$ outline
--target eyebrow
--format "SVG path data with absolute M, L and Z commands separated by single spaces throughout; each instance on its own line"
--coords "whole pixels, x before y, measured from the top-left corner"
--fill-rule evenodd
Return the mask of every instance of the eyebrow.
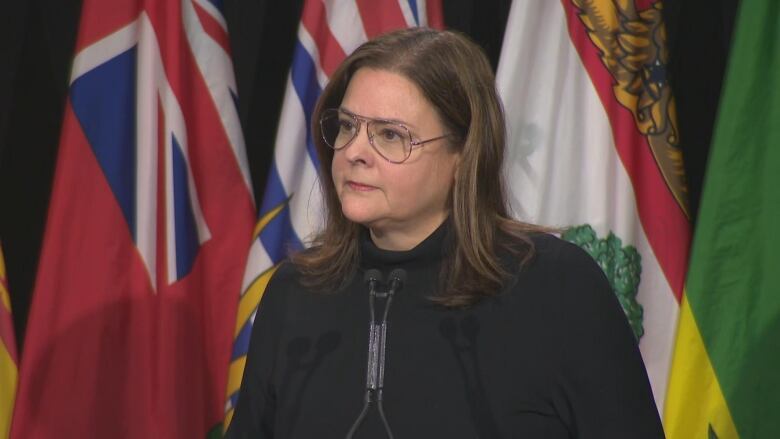
M 354 112 L 340 105 L 339 110 L 351 115 L 370 120 L 374 120 L 390 122 L 396 123 L 402 125 L 406 127 L 411 131 L 417 131 L 417 127 L 413 124 L 410 123 L 403 120 L 391 118 L 379 117 L 370 117 L 361 115 Z

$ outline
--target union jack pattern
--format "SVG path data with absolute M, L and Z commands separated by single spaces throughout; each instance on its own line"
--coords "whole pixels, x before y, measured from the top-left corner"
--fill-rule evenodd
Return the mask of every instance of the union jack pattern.
M 204 437 L 210 429 L 217 434 L 224 415 L 221 400 L 225 388 L 236 306 L 235 293 L 240 290 L 256 212 L 253 199 L 244 143 L 237 110 L 237 95 L 221 0 L 84 0 L 45 235 L 31 308 L 11 437 Z M 41 383 L 47 383 L 43 399 Z M 84 397 L 72 398 L 75 390 Z
M 147 13 L 142 11 L 134 21 L 81 51 L 75 58 L 71 84 L 71 101 L 77 118 L 81 121 L 84 131 L 119 204 L 138 250 L 149 272 L 152 285 L 159 283 L 155 277 L 157 250 L 157 208 L 162 207 L 164 244 L 167 263 L 165 283 L 173 283 L 189 273 L 200 246 L 210 238 L 210 232 L 202 213 L 191 167 L 187 127 L 180 103 L 167 78 L 157 36 Z M 212 100 L 221 110 L 221 121 L 242 171 L 248 191 L 250 187 L 244 144 L 234 104 L 235 88 L 232 71 L 223 66 L 230 66 L 224 19 L 215 5 L 204 0 L 182 3 L 183 23 L 190 45 L 204 47 L 201 52 L 194 52 L 198 67 L 206 80 Z M 209 63 L 209 56 L 221 58 L 223 63 Z M 158 197 L 164 200 L 163 207 L 158 205 Z M 135 162 L 134 168 L 126 165 Z

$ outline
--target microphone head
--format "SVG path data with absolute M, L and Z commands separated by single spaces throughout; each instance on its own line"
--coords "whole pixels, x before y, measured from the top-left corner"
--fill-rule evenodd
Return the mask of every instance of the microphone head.
M 382 282 L 382 273 L 377 269 L 370 269 L 364 272 L 364 282 L 368 284 Z
M 395 268 L 397 269 L 392 270 L 389 276 L 391 288 L 395 290 L 400 290 L 406 280 L 407 275 L 405 270 L 400 268 Z

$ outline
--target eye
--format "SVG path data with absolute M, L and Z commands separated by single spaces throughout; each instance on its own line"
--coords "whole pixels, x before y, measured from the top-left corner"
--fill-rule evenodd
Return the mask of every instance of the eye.
M 349 118 L 341 118 L 338 120 L 338 124 L 339 132 L 345 133 L 344 132 L 350 133 L 354 131 L 355 129 L 355 124 L 353 120 Z
M 385 142 L 397 142 L 402 141 L 404 135 L 397 129 L 389 127 L 382 127 L 377 133 L 381 140 Z

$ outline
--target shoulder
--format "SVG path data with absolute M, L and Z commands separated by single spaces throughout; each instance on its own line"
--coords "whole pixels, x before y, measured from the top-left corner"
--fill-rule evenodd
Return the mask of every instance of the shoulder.
M 577 245 L 551 234 L 545 233 L 536 233 L 531 235 L 531 240 L 534 247 L 534 254 L 533 261 L 539 264 L 556 266 L 560 268 L 572 268 L 599 269 L 595 261 L 587 252 Z
M 547 277 L 558 282 L 562 280 L 573 278 L 582 280 L 587 279 L 598 283 L 607 282 L 602 269 L 590 254 L 577 245 L 551 234 L 539 232 L 528 235 L 532 246 L 530 258 L 520 271 L 537 276 Z
M 521 276 L 526 278 L 526 282 L 520 282 L 516 290 L 521 293 L 531 293 L 537 295 L 540 302 L 554 308 L 561 328 L 570 333 L 576 329 L 581 335 L 590 334 L 598 334 L 602 337 L 618 337 L 633 344 L 635 341 L 624 309 L 604 269 L 587 251 L 575 244 L 549 234 L 539 234 L 532 236 L 535 249 L 533 258 Z
M 530 236 L 534 246 L 534 256 L 522 269 L 511 292 L 512 300 L 521 306 L 513 310 L 532 309 L 522 315 L 530 319 L 546 342 L 555 346 L 552 372 L 555 378 L 555 391 L 559 398 L 556 406 L 562 420 L 583 437 L 638 437 L 637 433 L 642 432 L 647 437 L 662 437 L 658 414 L 637 342 L 624 310 L 601 264 L 605 263 L 602 253 L 596 253 L 602 262 L 597 262 L 587 251 L 577 245 L 550 234 L 539 233 Z M 608 270 L 615 269 L 607 263 Z
M 300 275 L 294 264 L 285 259 L 284 261 L 272 267 L 257 275 L 250 283 L 245 294 L 252 294 L 259 297 L 260 301 L 259 311 L 262 312 L 270 308 L 274 308 L 285 307 L 288 297 L 291 292 L 297 291 L 300 284 Z
M 280 263 L 271 269 L 269 284 L 277 287 L 294 286 L 299 285 L 301 276 L 296 266 L 288 260 L 285 260 Z
M 559 312 L 580 314 L 587 313 L 594 315 L 604 314 L 605 310 L 610 314 L 620 318 L 622 313 L 619 303 L 603 270 L 590 254 L 577 245 L 548 233 L 536 233 L 529 236 L 533 245 L 532 257 L 519 271 L 512 289 L 514 294 L 533 295 L 535 300 L 557 308 Z
M 307 307 L 318 303 L 321 298 L 335 296 L 327 286 L 319 286 L 308 280 L 299 265 L 287 259 L 258 277 L 255 282 L 264 290 L 260 304 L 260 309 L 267 308 L 273 308 L 278 312 L 284 310 L 287 316 L 300 310 L 300 306 Z

